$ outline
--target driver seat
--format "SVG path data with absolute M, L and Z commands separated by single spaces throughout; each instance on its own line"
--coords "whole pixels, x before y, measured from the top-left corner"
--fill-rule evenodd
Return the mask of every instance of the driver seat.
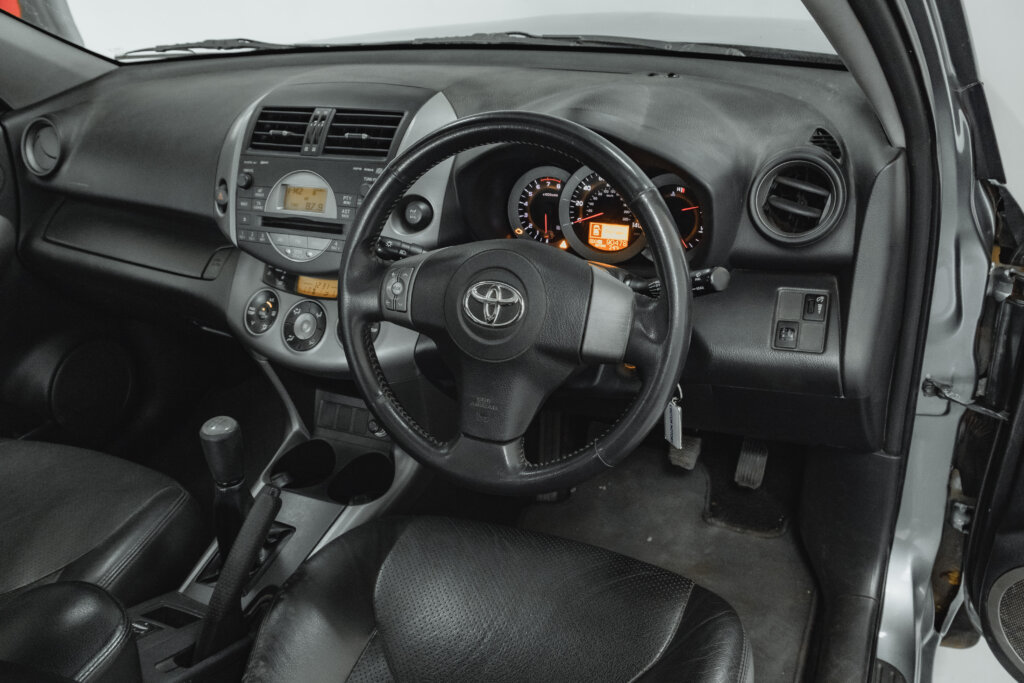
M 304 563 L 286 583 L 259 631 L 245 678 L 248 683 L 304 680 L 364 682 L 391 681 L 640 681 L 737 682 L 753 680 L 752 651 L 736 613 L 722 599 L 681 576 L 604 549 L 516 529 L 441 518 L 401 518 L 376 521 L 340 537 Z

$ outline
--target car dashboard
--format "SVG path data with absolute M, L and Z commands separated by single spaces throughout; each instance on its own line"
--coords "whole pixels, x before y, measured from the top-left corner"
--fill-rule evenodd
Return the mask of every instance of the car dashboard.
M 685 420 L 691 428 L 867 450 L 880 446 L 902 298 L 890 283 L 902 282 L 906 256 L 903 159 L 886 138 L 851 75 L 832 64 L 769 63 L 725 57 L 644 55 L 619 51 L 422 47 L 184 59 L 128 65 L 56 98 L 2 118 L 12 153 L 20 207 L 19 253 L 29 266 L 96 305 L 157 320 L 185 320 L 235 337 L 249 352 L 279 367 L 316 377 L 345 379 L 348 365 L 337 332 L 338 269 L 349 230 L 376 178 L 393 157 L 445 124 L 475 113 L 513 108 L 568 118 L 612 140 L 648 175 L 672 212 L 692 272 L 728 272 L 729 278 L 694 300 L 692 347 L 681 382 Z M 416 180 L 385 225 L 378 248 L 391 259 L 473 239 L 532 239 L 653 283 L 657 277 L 642 227 L 599 171 L 543 147 L 500 144 L 461 152 Z M 408 329 L 385 323 L 375 328 L 377 354 L 390 377 L 421 376 L 424 340 Z M 631 384 L 630 368 L 606 368 L 575 384 L 594 398 Z

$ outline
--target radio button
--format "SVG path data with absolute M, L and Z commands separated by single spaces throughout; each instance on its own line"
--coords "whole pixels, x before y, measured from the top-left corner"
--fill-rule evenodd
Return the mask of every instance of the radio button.
M 330 244 L 331 240 L 324 238 L 312 237 L 308 237 L 308 247 L 317 251 L 321 251 L 328 248 Z
M 289 246 L 289 241 L 290 236 L 288 235 L 276 233 L 269 233 L 271 241 L 273 244 L 281 246 Z
M 258 211 L 265 211 L 265 199 L 258 199 L 254 198 L 252 201 L 252 206 L 253 210 Z
M 340 202 L 341 206 L 346 207 L 351 207 L 355 205 L 355 196 L 348 194 L 341 194 L 340 197 Z
M 250 211 L 252 208 L 252 200 L 248 198 L 239 197 L 236 202 L 236 208 L 240 211 Z
M 253 198 L 266 200 L 268 196 L 270 191 L 269 187 L 262 186 L 258 186 L 253 189 Z
M 254 224 L 254 215 L 247 213 L 239 213 L 236 215 L 237 223 L 238 225 L 247 226 Z

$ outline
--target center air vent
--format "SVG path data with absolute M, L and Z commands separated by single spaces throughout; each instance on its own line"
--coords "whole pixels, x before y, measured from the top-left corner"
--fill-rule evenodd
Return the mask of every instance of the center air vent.
M 758 176 L 750 199 L 752 216 L 756 226 L 773 241 L 794 245 L 808 244 L 821 238 L 837 224 L 845 205 L 845 189 L 840 170 L 831 157 L 815 150 L 789 152 L 773 159 Z
M 250 149 L 293 153 L 300 153 L 309 123 L 314 112 L 314 108 L 286 107 L 266 107 L 260 113 L 255 124 L 250 142 Z
M 401 112 L 337 109 L 329 127 L 323 150 L 324 155 L 386 158 L 404 116 Z

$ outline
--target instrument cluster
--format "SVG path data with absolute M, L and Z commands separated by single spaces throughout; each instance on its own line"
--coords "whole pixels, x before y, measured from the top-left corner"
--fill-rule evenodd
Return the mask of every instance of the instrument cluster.
M 592 169 L 584 166 L 572 173 L 555 166 L 538 166 L 521 175 L 514 184 L 508 198 L 508 217 L 512 235 L 518 238 L 532 239 L 574 252 L 587 259 L 608 263 L 620 263 L 646 252 L 647 241 L 642 227 L 635 218 L 617 190 Z M 673 174 L 662 174 L 651 179 L 660 191 L 679 228 L 680 241 L 687 251 L 704 241 L 705 233 L 701 206 L 680 177 Z

